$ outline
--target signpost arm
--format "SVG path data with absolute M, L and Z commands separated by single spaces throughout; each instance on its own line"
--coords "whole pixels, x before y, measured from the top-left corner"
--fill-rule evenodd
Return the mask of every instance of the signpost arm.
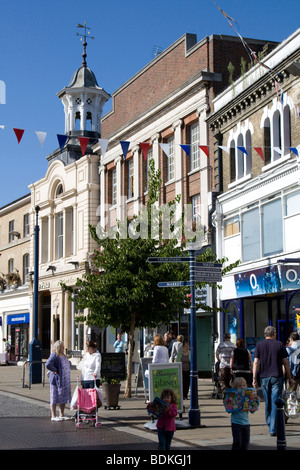
M 194 262 L 195 264 L 195 250 L 191 242 L 190 249 L 190 272 L 191 294 L 190 319 L 190 337 L 191 357 L 190 380 L 190 396 L 189 423 L 193 427 L 200 426 L 200 411 L 198 405 L 198 382 L 197 359 L 197 351 L 196 328 L 196 316 L 195 293 Z

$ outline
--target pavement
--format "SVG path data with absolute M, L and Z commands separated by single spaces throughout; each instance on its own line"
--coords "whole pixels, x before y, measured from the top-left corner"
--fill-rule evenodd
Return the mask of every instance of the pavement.
M 49 449 L 100 449 L 141 451 L 146 450 L 153 452 L 157 449 L 157 432 L 148 428 L 151 423 L 147 414 L 143 387 L 137 387 L 132 379 L 132 398 L 125 399 L 123 395 L 125 383 L 122 383 L 118 409 L 100 408 L 99 414 L 102 425 L 101 430 L 91 429 L 87 432 L 77 429 L 73 421 L 55 422 L 50 421 L 49 396 L 49 383 L 46 376 L 45 383 L 33 384 L 28 388 L 28 371 L 21 366 L 9 365 L 0 367 L 0 450 Z M 200 427 L 190 427 L 188 423 L 189 399 L 184 401 L 185 408 L 172 442 L 172 451 L 181 453 L 199 450 L 214 451 L 226 451 L 231 450 L 232 438 L 229 414 L 225 410 L 222 399 L 213 397 L 214 385 L 211 379 L 200 379 L 198 381 L 198 401 L 200 413 Z M 279 451 L 277 437 L 270 436 L 264 417 L 264 403 L 262 399 L 257 413 L 249 414 L 251 427 L 249 451 Z M 300 450 L 300 418 L 290 419 L 285 426 L 286 450 Z M 72 393 L 76 387 L 78 370 L 71 368 Z M 75 414 L 67 405 L 65 414 L 70 418 Z M 56 433 L 58 427 L 63 433 Z M 98 436 L 102 430 L 101 440 Z

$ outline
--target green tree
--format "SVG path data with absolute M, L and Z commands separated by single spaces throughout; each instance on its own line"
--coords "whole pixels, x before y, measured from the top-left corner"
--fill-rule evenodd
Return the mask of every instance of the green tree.
M 75 295 L 74 300 L 80 309 L 88 309 L 88 316 L 80 319 L 91 325 L 102 327 L 112 326 L 128 333 L 129 343 L 126 387 L 124 397 L 131 398 L 131 386 L 133 343 L 134 332 L 135 328 L 148 327 L 156 327 L 159 323 L 167 324 L 178 317 L 179 312 L 187 305 L 187 288 L 160 288 L 156 285 L 161 281 L 189 280 L 189 263 L 150 263 L 146 260 L 150 257 L 173 257 L 182 255 L 183 251 L 186 247 L 186 243 L 178 230 L 182 228 L 170 223 L 170 237 L 166 239 L 162 238 L 164 215 L 162 210 L 152 210 L 158 200 L 161 182 L 160 171 L 155 171 L 154 160 L 150 160 L 149 167 L 148 200 L 146 209 L 142 215 L 131 220 L 126 220 L 125 224 L 119 223 L 114 236 L 107 236 L 99 228 L 90 226 L 91 237 L 98 243 L 98 248 L 94 251 L 91 271 L 76 281 L 76 287 L 72 289 L 62 283 L 63 288 L 73 291 Z M 174 214 L 179 198 L 168 205 L 171 219 Z M 155 225 L 157 237 L 153 237 L 153 229 Z M 205 255 L 211 259 L 213 254 Z

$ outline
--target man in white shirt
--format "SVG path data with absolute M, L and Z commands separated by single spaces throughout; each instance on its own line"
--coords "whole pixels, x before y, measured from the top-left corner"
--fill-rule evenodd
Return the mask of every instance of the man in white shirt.
M 233 375 L 231 369 L 230 362 L 232 351 L 235 349 L 236 345 L 230 341 L 231 337 L 229 333 L 225 333 L 224 337 L 224 341 L 218 345 L 216 352 L 216 357 L 219 362 L 220 360 L 219 377 L 219 383 L 221 391 L 224 392 L 226 388 L 230 388 L 230 383 L 233 378 Z

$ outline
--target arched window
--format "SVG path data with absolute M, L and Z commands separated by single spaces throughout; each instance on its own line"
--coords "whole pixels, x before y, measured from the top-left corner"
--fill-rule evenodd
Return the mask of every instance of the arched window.
M 91 112 L 87 112 L 86 115 L 86 130 L 91 131 L 92 129 L 92 114 Z
M 80 130 L 81 116 L 79 111 L 77 111 L 75 115 L 75 130 Z
M 280 110 L 276 110 L 273 116 L 273 161 L 277 160 L 281 157 L 282 153 L 282 149 L 281 128 L 281 115 L 279 111 Z M 278 149 L 279 151 L 275 150 Z
M 271 136 L 270 119 L 268 118 L 267 117 L 264 121 L 263 129 L 264 133 L 264 157 L 265 165 L 269 164 L 271 161 Z
M 235 152 L 235 145 L 233 140 L 232 139 L 230 146 L 230 181 L 231 183 L 235 181 L 236 175 L 236 171 Z
M 55 191 L 55 198 L 59 197 L 63 192 L 63 186 L 60 182 L 57 186 L 56 190 Z

